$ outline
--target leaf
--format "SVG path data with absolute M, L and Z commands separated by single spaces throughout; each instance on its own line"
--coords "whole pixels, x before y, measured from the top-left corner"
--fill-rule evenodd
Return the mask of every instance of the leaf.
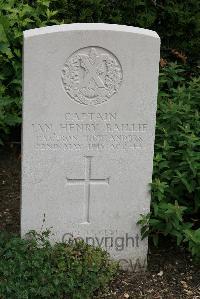
M 0 42 L 3 43 L 8 43 L 8 41 L 4 28 L 2 24 L 0 22 Z
M 154 234 L 153 236 L 153 240 L 154 246 L 158 246 L 158 242 L 159 238 L 158 239 L 158 234 Z

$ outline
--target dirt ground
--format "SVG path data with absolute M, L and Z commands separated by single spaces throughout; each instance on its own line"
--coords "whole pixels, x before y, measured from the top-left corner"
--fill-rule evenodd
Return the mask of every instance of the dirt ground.
M 182 248 L 178 249 L 168 240 L 163 240 L 159 247 L 155 249 L 151 244 L 150 246 L 148 260 L 148 270 L 143 273 L 132 273 L 120 272 L 117 278 L 112 282 L 107 290 L 102 294 L 97 296 L 96 298 L 116 298 L 121 299 L 126 298 L 141 299 L 139 298 L 152 299 L 176 299 L 189 298 L 196 299 L 200 298 L 200 266 L 194 263 L 193 262 L 189 254 Z M 5 230 L 10 232 L 19 233 L 20 227 L 20 177 L 21 171 L 20 166 L 21 160 L 20 149 L 20 145 L 8 145 L 0 149 L 0 230 Z
M 20 228 L 20 181 L 21 165 L 20 146 L 9 145 L 4 148 L 0 147 L 0 230 L 5 230 L 11 232 L 18 233 Z

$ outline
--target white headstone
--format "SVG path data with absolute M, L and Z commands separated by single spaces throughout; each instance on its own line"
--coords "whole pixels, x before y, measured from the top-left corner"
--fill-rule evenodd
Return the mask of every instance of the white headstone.
M 124 269 L 135 270 L 145 266 L 148 246 L 146 240 L 141 240 L 140 227 L 136 224 L 141 215 L 149 212 L 150 202 L 150 185 L 152 173 L 158 73 L 160 40 L 155 32 L 143 29 L 126 26 L 102 24 L 72 24 L 29 30 L 24 32 L 24 81 L 23 134 L 22 197 L 21 228 L 22 236 L 31 229 L 52 228 L 55 241 L 66 241 L 82 238 L 91 245 L 100 246 L 110 252 L 111 256 L 120 261 Z

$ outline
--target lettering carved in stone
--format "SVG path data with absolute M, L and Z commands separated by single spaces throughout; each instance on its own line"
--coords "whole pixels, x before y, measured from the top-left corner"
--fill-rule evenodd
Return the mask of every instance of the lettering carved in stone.
M 103 48 L 99 47 L 87 47 L 78 50 L 71 55 L 67 60 L 62 71 L 62 80 L 64 88 L 69 97 L 78 103 L 85 105 L 96 105 L 101 104 L 109 100 L 114 94 L 118 92 L 122 81 L 122 69 L 120 64 L 117 58 L 109 51 Z

